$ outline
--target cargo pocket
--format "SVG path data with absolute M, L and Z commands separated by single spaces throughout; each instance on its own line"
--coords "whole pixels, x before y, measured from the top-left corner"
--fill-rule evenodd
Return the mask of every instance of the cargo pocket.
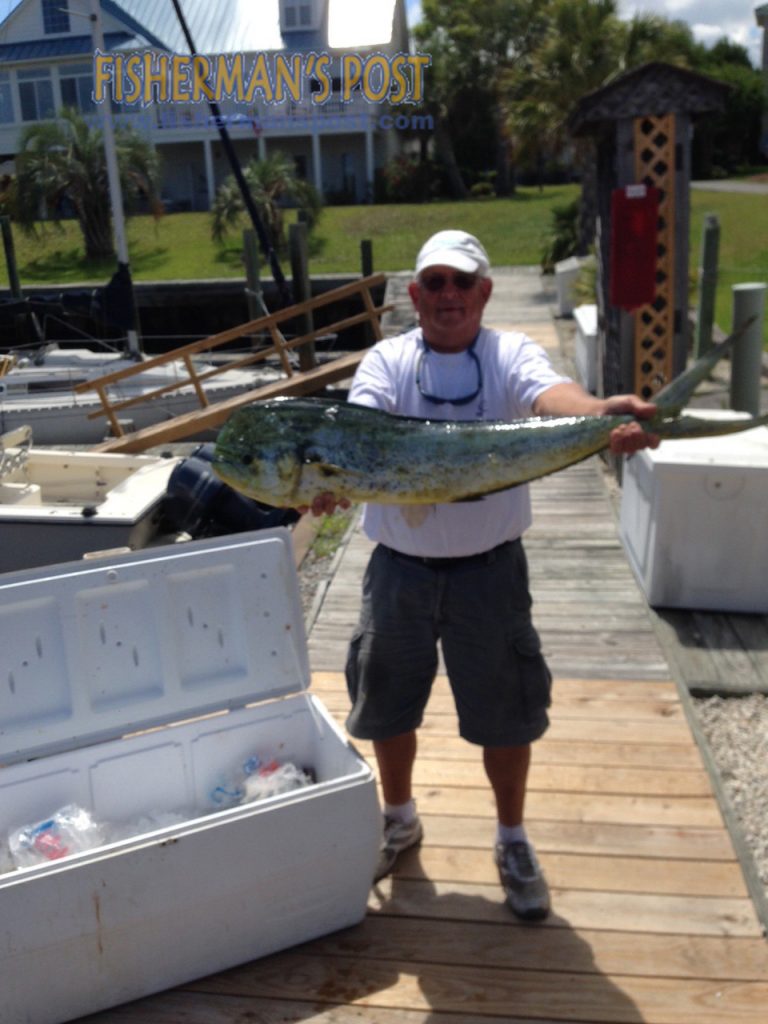
M 528 622 L 524 627 L 515 631 L 510 639 L 510 654 L 516 665 L 521 706 L 524 716 L 527 720 L 535 718 L 549 707 L 551 702 L 551 694 L 552 676 L 542 653 L 539 635 L 532 623 Z
M 360 647 L 363 635 L 363 630 L 356 630 L 353 634 L 349 644 L 345 667 L 345 675 L 348 694 L 353 707 L 355 704 L 359 687 L 359 665 Z

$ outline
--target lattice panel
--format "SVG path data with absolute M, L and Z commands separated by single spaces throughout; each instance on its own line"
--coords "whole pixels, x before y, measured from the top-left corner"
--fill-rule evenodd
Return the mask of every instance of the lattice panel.
M 657 246 L 656 282 L 656 297 L 653 303 L 642 307 L 635 312 L 634 348 L 635 356 L 635 392 L 648 399 L 673 377 L 674 301 L 675 213 L 674 206 L 675 184 L 675 114 L 654 117 L 650 116 L 634 119 L 635 182 L 657 187 L 661 192 L 660 201 Z

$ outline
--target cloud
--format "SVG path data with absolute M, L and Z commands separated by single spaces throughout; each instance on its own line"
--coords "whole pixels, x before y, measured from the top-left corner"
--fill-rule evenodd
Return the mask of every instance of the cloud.
M 696 39 L 709 47 L 724 37 L 747 48 L 754 67 L 761 67 L 762 31 L 755 21 L 754 10 L 758 5 L 757 0 L 619 0 L 619 13 L 622 18 L 629 19 L 635 14 L 650 13 L 657 14 L 672 20 L 680 20 L 688 23 Z

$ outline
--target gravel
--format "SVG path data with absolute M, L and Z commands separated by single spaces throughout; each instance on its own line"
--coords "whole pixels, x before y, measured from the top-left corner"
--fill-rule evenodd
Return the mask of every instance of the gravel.
M 310 630 L 319 611 L 324 594 L 336 570 L 338 561 L 350 536 L 356 520 L 356 505 L 346 510 L 339 509 L 333 514 L 339 525 L 333 540 L 329 541 L 318 535 L 302 560 L 298 570 L 300 594 L 305 622 L 308 630 Z
M 715 696 L 693 700 L 699 722 L 717 769 L 730 805 L 737 820 L 745 842 L 751 852 L 755 867 L 768 899 L 768 694 L 752 694 L 744 697 L 727 697 Z

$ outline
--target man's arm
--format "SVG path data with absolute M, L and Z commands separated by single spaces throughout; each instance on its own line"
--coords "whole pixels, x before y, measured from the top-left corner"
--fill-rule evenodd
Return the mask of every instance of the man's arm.
M 534 403 L 534 413 L 539 416 L 604 415 L 630 414 L 639 419 L 650 419 L 656 412 L 656 406 L 632 394 L 615 395 L 605 399 L 598 398 L 588 393 L 577 382 L 567 382 L 554 385 L 541 393 Z M 657 435 L 645 431 L 639 423 L 626 423 L 611 431 L 610 448 L 614 454 L 630 454 L 646 447 L 657 448 L 661 440 Z

